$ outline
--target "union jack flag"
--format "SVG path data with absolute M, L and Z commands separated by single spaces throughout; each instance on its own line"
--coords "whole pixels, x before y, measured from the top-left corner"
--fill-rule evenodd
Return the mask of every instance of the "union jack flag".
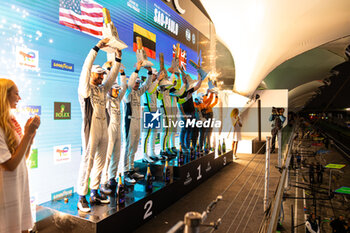
M 99 38 L 102 36 L 103 20 L 103 14 L 102 10 L 103 6 L 91 0 L 60 0 L 59 13 L 59 23 L 61 24 L 80 31 L 91 35 Z
M 179 49 L 179 66 L 185 71 L 187 71 L 187 53 L 186 51 L 181 49 L 180 47 Z M 176 45 L 173 45 L 173 59 L 175 56 Z

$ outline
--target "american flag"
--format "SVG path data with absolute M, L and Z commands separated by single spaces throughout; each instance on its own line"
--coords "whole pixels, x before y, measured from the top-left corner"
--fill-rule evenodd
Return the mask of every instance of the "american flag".
M 180 52 L 179 50 L 179 66 L 185 71 L 187 71 L 187 53 L 186 51 L 181 49 L 182 48 L 179 48 Z M 175 56 L 176 45 L 173 45 L 173 59 Z
M 59 15 L 59 23 L 61 24 L 80 31 L 99 38 L 102 36 L 103 20 L 103 14 L 102 10 L 103 6 L 91 0 L 60 0 Z

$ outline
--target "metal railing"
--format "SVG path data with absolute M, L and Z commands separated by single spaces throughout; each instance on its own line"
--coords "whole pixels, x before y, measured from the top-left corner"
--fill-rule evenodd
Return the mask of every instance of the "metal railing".
M 264 148 L 265 144 L 260 147 L 260 148 L 257 152 L 244 168 L 240 172 L 231 182 L 220 195 L 217 196 L 215 200 L 214 200 L 208 205 L 206 209 L 202 214 L 198 212 L 187 212 L 184 217 L 184 220 L 176 223 L 171 229 L 166 232 L 169 233 L 199 233 L 200 227 L 206 227 L 211 228 L 211 233 L 218 229 L 222 221 L 230 209 L 232 205 L 236 199 L 239 193 L 242 192 L 244 185 L 243 185 L 234 199 L 230 203 L 223 214 L 218 218 L 214 221 L 209 223 L 205 223 L 209 214 L 215 207 L 220 200 L 222 200 L 225 194 L 229 189 L 238 179 L 259 154 L 260 151 Z M 249 177 L 251 177 L 257 166 L 251 173 Z M 250 188 L 253 189 L 253 187 Z
M 260 226 L 259 233 L 269 233 L 276 232 L 277 224 L 279 219 L 281 208 L 281 204 L 283 199 L 283 195 L 285 187 L 288 177 L 288 168 L 290 163 L 292 146 L 293 146 L 293 141 L 295 130 L 295 128 L 293 128 L 288 141 L 287 148 L 285 152 L 285 158 L 283 166 L 281 167 L 282 171 L 278 186 L 276 190 L 274 199 L 270 204 L 270 206 L 265 213 L 265 215 L 261 225 Z

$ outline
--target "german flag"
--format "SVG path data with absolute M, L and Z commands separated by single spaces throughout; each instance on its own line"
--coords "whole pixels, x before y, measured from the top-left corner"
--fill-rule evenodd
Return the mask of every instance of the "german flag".
M 134 24 L 133 27 L 133 51 L 136 52 L 137 50 L 136 36 L 137 37 L 141 37 L 142 39 L 142 41 L 143 47 L 148 57 L 153 58 L 151 59 L 156 59 L 156 34 L 153 33 L 143 28 L 136 24 Z

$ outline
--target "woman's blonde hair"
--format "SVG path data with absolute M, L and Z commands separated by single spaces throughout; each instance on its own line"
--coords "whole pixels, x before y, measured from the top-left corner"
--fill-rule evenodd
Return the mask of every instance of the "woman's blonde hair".
M 11 90 L 15 85 L 15 84 L 12 80 L 0 78 L 0 126 L 3 130 L 5 135 L 5 139 L 9 149 L 10 153 L 13 154 L 18 145 L 18 143 L 13 126 L 11 122 L 10 109 L 10 104 L 8 98 L 9 93 Z
M 237 116 L 239 112 L 240 111 L 236 108 L 234 108 L 231 112 L 230 116 L 231 114 L 231 118 L 234 117 L 235 114 Z

